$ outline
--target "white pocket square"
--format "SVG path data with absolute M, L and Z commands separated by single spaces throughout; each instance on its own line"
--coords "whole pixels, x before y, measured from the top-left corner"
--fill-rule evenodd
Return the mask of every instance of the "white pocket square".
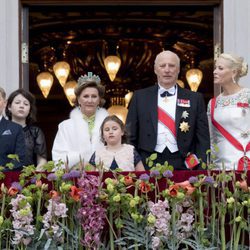
M 6 130 L 1 134 L 4 135 L 11 135 L 12 134 L 10 130 L 8 130 L 10 129 Z

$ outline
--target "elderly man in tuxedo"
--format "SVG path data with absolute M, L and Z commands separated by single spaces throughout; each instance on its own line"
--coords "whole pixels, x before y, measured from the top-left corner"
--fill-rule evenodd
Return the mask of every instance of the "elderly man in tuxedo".
M 13 169 L 16 170 L 20 170 L 23 166 L 23 164 L 25 156 L 25 143 L 23 131 L 21 126 L 11 121 L 7 120 L 3 117 L 3 110 L 5 109 L 6 103 L 6 94 L 3 88 L 0 87 L 0 166 L 1 166 L 5 167 L 7 163 L 13 163 L 14 167 Z M 10 154 L 15 154 L 19 157 L 19 161 L 14 159 L 12 160 L 8 158 L 9 153 Z M 5 168 L 6 171 L 9 168 Z
M 133 144 L 141 155 L 144 162 L 153 153 L 157 153 L 157 157 L 156 162 L 163 164 L 166 160 L 175 170 L 196 169 L 200 168 L 201 161 L 206 162 L 206 151 L 210 148 L 208 124 L 204 100 L 202 94 L 185 89 L 180 88 L 176 83 L 180 69 L 180 60 L 176 53 L 169 51 L 163 51 L 156 56 L 154 67 L 154 71 L 157 77 L 157 84 L 147 88 L 135 91 L 130 104 L 126 124 L 130 143 Z

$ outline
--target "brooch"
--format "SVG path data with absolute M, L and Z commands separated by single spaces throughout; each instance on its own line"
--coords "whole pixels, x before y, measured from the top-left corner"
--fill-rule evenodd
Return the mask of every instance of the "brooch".
M 187 111 L 183 111 L 181 118 L 184 118 L 185 119 L 189 117 L 189 113 Z
M 180 125 L 179 127 L 181 131 L 182 132 L 186 132 L 184 133 L 188 132 L 190 127 L 188 123 L 183 121 Z

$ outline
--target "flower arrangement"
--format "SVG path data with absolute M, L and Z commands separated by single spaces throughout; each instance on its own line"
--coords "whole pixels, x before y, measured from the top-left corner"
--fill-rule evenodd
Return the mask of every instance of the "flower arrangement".
M 157 156 L 153 155 L 150 159 L 151 171 L 142 173 L 124 173 L 119 171 L 103 173 L 102 168 L 97 172 L 86 172 L 83 168 L 79 170 L 60 169 L 54 172 L 50 171 L 55 167 L 53 162 L 49 162 L 46 166 L 47 172 L 36 172 L 34 166 L 26 166 L 20 174 L 18 181 L 6 186 L 5 177 L 12 172 L 0 172 L 1 183 L 0 204 L 1 209 L 0 220 L 0 249 L 156 249 L 233 249 L 248 249 L 250 238 L 250 188 L 246 178 L 250 177 L 248 172 L 204 171 L 189 171 L 188 177 L 181 181 L 174 180 L 177 174 L 167 162 L 163 165 L 153 163 Z

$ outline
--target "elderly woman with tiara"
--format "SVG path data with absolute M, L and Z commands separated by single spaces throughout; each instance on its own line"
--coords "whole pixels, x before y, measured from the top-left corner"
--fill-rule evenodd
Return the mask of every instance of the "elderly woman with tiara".
M 222 53 L 215 62 L 214 77 L 214 83 L 220 85 L 223 91 L 220 95 L 210 101 L 208 107 L 208 114 L 212 152 L 214 156 L 214 162 L 217 169 L 236 170 L 250 170 L 250 89 L 239 86 L 239 78 L 247 74 L 247 65 L 242 58 L 234 55 Z
M 60 123 L 58 129 L 53 145 L 52 152 L 52 157 L 53 161 L 57 162 L 60 160 L 67 164 L 71 168 L 77 165 L 82 160 L 87 163 L 94 151 L 103 146 L 100 136 L 100 127 L 103 121 L 108 114 L 108 112 L 102 107 L 105 102 L 103 98 L 105 93 L 105 88 L 101 85 L 99 76 L 93 75 L 90 71 L 87 75 L 81 76 L 78 80 L 78 84 L 75 90 L 76 99 L 75 103 L 77 107 L 72 110 L 70 114 L 70 118 Z

